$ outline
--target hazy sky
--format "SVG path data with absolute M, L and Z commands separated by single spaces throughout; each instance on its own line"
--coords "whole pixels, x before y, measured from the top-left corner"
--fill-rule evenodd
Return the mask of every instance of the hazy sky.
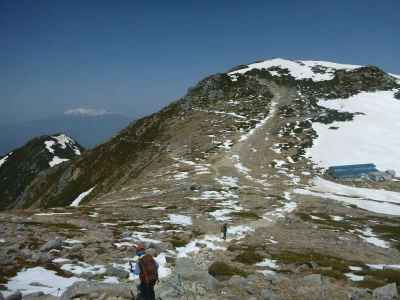
M 147 114 L 182 96 L 186 90 L 200 79 L 212 73 L 225 71 L 235 65 L 248 63 L 258 59 L 274 57 L 329 60 L 345 63 L 362 64 L 375 64 L 390 72 L 400 74 L 400 0 L 371 0 L 299 1 L 295 0 L 263 1 L 220 1 L 216 0 L 190 1 L 157 1 L 21 0 L 0 0 L 0 120 L 13 119 L 25 120 L 47 117 L 70 109 L 81 108 L 103 109 L 131 116 Z

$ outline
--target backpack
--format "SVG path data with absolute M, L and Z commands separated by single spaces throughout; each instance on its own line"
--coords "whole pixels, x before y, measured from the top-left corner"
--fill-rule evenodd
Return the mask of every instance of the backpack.
M 158 274 L 156 262 L 152 256 L 148 254 L 147 254 L 140 258 L 139 260 L 139 264 L 140 272 L 139 276 L 142 283 L 151 284 L 155 284 L 158 279 Z

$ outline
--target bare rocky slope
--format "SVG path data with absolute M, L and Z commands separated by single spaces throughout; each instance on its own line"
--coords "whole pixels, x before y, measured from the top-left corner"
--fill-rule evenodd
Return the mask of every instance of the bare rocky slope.
M 324 170 L 306 154 L 319 136 L 314 124 L 324 124 L 337 131 L 337 122 L 352 122 L 363 112 L 349 112 L 321 105 L 320 100 L 348 99 L 363 93 L 387 93 L 397 98 L 400 88 L 398 79 L 373 66 L 361 67 L 319 62 L 291 61 L 275 59 L 233 69 L 227 73 L 213 75 L 201 81 L 181 99 L 157 113 L 135 122 L 112 139 L 75 159 L 57 166 L 49 173 L 40 173 L 26 188 L 14 207 L 29 210 L 16 209 L 0 213 L 0 281 L 7 293 L 24 288 L 26 293 L 39 290 L 56 296 L 77 280 L 60 299 L 73 299 L 77 294 L 83 299 L 112 299 L 117 296 L 129 300 L 129 289 L 135 289 L 128 279 L 128 260 L 133 257 L 132 247 L 139 242 L 145 242 L 160 263 L 161 280 L 156 292 L 164 299 L 348 299 L 385 299 L 378 297 L 397 294 L 396 286 L 389 283 L 400 283 L 400 236 L 397 229 L 400 224 L 396 215 L 379 209 L 388 205 L 396 211 L 399 187 L 398 181 L 382 183 L 362 182 L 344 183 L 329 181 L 321 177 Z M 49 287 L 32 289 L 32 281 L 17 285 L 18 278 L 39 274 L 64 283 L 38 282 Z M 383 200 L 360 195 L 362 188 L 379 196 L 378 189 L 390 190 Z M 229 223 L 228 238 L 225 242 L 220 236 L 220 225 L 225 222 Z M 345 191 L 344 187 L 357 189 L 357 196 Z M 374 203 L 373 209 L 360 203 Z M 339 187 L 343 189 L 341 193 L 331 190 Z M 322 183 L 332 191 L 321 189 Z

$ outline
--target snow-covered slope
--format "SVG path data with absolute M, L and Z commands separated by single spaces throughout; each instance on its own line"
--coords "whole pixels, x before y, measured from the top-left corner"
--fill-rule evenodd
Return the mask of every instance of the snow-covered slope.
M 309 149 L 307 155 L 309 157 L 320 166 L 325 168 L 334 165 L 365 163 L 375 163 L 379 169 L 385 170 L 389 169 L 393 169 L 400 174 L 400 162 L 399 157 L 400 141 L 399 139 L 400 125 L 399 117 L 400 113 L 400 101 L 394 97 L 394 91 L 378 91 L 376 92 L 362 92 L 346 99 L 324 100 L 320 100 L 318 104 L 323 107 L 336 110 L 340 112 L 348 112 L 356 114 L 352 121 L 341 122 L 337 121 L 329 124 L 315 123 L 312 125 L 318 136 L 314 141 L 312 148 Z
M 306 79 L 311 79 L 316 82 L 319 81 L 324 81 L 333 79 L 336 70 L 353 70 L 362 67 L 357 65 L 340 64 L 336 63 L 322 61 L 298 60 L 290 60 L 279 58 L 277 58 L 251 64 L 244 68 L 228 73 L 233 77 L 237 74 L 243 74 L 254 69 L 269 69 L 270 74 L 274 76 L 280 76 L 279 72 L 275 69 L 278 68 L 284 70 L 288 70 L 289 74 L 297 80 Z

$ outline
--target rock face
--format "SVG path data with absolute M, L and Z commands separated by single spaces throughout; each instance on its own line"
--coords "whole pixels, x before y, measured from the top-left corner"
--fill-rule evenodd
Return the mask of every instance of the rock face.
M 24 192 L 36 177 L 43 172 L 47 172 L 47 174 L 53 174 L 57 172 L 56 166 L 62 163 L 81 155 L 83 149 L 79 144 L 69 137 L 63 134 L 57 134 L 50 136 L 42 136 L 29 141 L 26 145 L 11 152 L 0 159 L 0 209 L 19 207 L 27 207 L 34 203 L 28 203 L 24 201 L 25 196 Z

